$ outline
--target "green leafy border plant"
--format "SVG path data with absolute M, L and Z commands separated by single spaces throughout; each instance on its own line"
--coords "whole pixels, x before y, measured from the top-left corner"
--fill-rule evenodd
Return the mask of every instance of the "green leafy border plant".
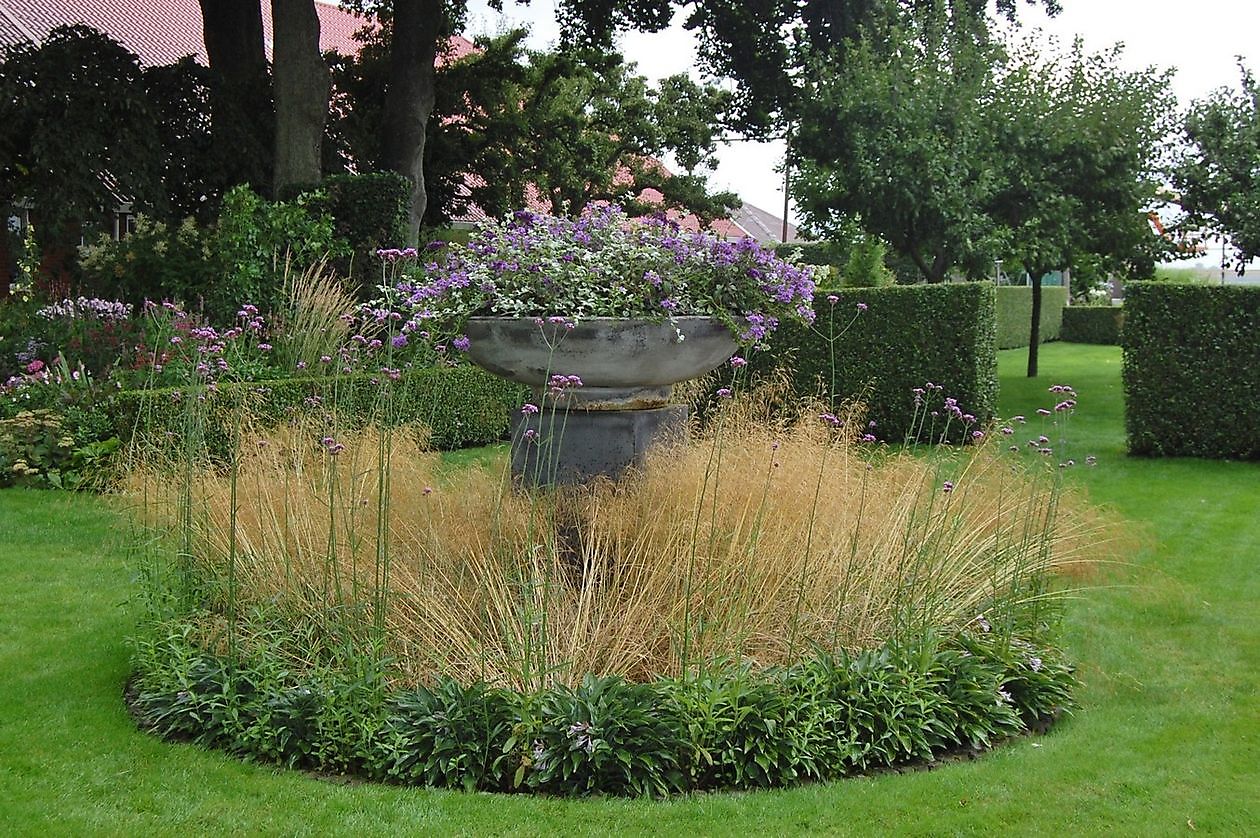
M 352 773 L 392 782 L 485 791 L 529 791 L 562 795 L 606 794 L 657 797 L 690 790 L 775 787 L 934 760 L 955 751 L 988 748 L 1006 738 L 1042 728 L 1070 708 L 1077 681 L 1072 668 L 1057 650 L 973 627 L 953 637 L 892 644 L 858 654 L 821 655 L 789 668 L 758 671 L 744 665 L 645 684 L 590 675 L 576 688 L 554 686 L 528 694 L 491 686 L 440 680 L 431 685 L 391 691 L 381 673 L 362 666 L 295 675 L 284 664 L 264 656 L 236 662 L 204 651 L 187 623 L 158 627 L 136 642 L 136 674 L 130 689 L 131 707 L 142 727 L 168 738 L 187 739 L 260 760 L 313 770 Z

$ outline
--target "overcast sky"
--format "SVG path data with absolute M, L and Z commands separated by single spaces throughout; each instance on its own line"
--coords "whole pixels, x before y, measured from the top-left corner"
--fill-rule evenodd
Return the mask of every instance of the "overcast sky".
M 1021 20 L 1026 31 L 1037 27 L 1067 43 L 1078 33 L 1092 52 L 1121 41 L 1125 45 L 1124 64 L 1132 68 L 1176 68 L 1172 86 L 1183 106 L 1223 86 L 1238 86 L 1237 55 L 1259 73 L 1260 0 L 1061 0 L 1064 11 L 1053 20 L 1037 9 L 1021 9 Z M 773 170 L 783 157 L 782 144 L 739 143 L 727 144 L 719 151 L 719 166 L 709 181 L 714 188 L 734 190 L 749 202 L 780 215 L 783 208 L 782 177 Z M 655 79 L 681 72 L 692 72 L 695 52 L 691 34 L 682 29 L 677 17 L 673 28 L 657 35 L 628 34 L 621 37 L 620 48 L 645 76 Z M 534 0 L 529 7 L 517 6 L 506 0 L 504 16 L 490 11 L 483 0 L 469 0 L 468 34 L 495 34 L 514 22 L 531 25 L 534 47 L 544 47 L 556 40 L 553 0 Z

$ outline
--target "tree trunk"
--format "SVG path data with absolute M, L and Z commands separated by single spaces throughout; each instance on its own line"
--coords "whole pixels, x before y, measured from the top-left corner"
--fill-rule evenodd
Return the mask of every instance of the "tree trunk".
M 1034 378 L 1038 376 L 1038 358 L 1040 338 L 1040 322 L 1042 306 L 1042 276 L 1044 271 L 1037 269 L 1027 269 L 1029 273 L 1031 286 L 1031 312 L 1030 339 L 1028 352 L 1027 377 Z
M 435 63 L 439 37 L 444 19 L 443 0 L 394 0 L 388 82 L 382 117 L 382 165 L 386 168 L 408 177 L 412 183 L 410 218 L 407 244 L 413 246 L 418 242 L 420 226 L 427 204 L 423 165 L 428 120 L 435 101 Z
M 319 50 L 320 24 L 313 0 L 272 0 L 273 48 L 273 67 L 276 112 L 275 161 L 273 194 L 276 199 L 285 198 L 285 187 L 318 183 L 321 172 L 321 147 L 328 110 L 331 76 Z
M 274 127 L 270 85 L 264 48 L 262 18 L 259 0 L 199 0 L 202 16 L 203 38 L 212 75 L 211 94 L 212 130 L 216 161 L 223 171 L 223 186 L 245 183 L 261 189 L 269 185 L 270 157 Z
M 917 248 L 906 248 L 905 252 L 918 268 L 925 281 L 930 284 L 937 284 L 943 282 L 948 266 L 948 259 L 943 253 L 939 253 L 934 257 L 933 262 L 929 265 Z

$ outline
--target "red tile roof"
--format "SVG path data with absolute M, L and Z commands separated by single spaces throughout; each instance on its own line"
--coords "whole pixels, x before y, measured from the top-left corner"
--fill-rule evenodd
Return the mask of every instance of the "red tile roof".
M 146 3 L 135 0 L 0 0 L 0 45 L 29 40 L 42 41 L 55 27 L 84 24 L 106 33 L 137 54 L 145 65 L 154 66 L 172 63 L 191 54 L 204 63 L 206 58 L 202 36 L 202 18 L 198 0 L 166 0 L 160 3 Z M 353 35 L 367 24 L 365 20 L 327 0 L 315 0 L 321 28 L 320 41 L 322 49 L 351 55 L 359 50 Z M 270 0 L 261 0 L 265 48 L 269 56 L 272 41 Z

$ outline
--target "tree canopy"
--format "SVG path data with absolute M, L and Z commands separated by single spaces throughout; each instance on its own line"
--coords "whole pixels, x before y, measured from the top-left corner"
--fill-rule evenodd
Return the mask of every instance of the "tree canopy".
M 1260 256 L 1260 90 L 1251 72 L 1240 64 L 1241 85 L 1239 89 L 1224 88 L 1193 104 L 1186 115 L 1181 130 L 1185 149 L 1172 168 L 1172 183 L 1179 193 L 1179 202 L 1188 215 L 1188 226 L 1211 230 L 1227 239 L 1233 247 L 1235 267 L 1241 272 L 1248 261 Z
M 636 214 L 677 207 L 709 220 L 724 214 L 737 200 L 732 194 L 709 195 L 701 173 L 712 164 L 720 116 L 725 110 L 728 95 L 677 75 L 652 86 L 615 52 L 575 48 L 556 52 L 529 52 L 523 47 L 526 32 L 519 30 L 479 41 L 477 52 L 443 65 L 436 73 L 436 96 L 426 144 L 426 226 L 439 226 L 473 205 L 494 216 L 524 205 L 527 196 L 546 202 L 554 214 L 575 214 L 593 200 L 614 200 Z M 373 37 L 356 57 L 338 62 L 335 143 L 345 157 L 372 168 L 381 164 L 382 82 L 388 46 L 384 39 Z M 670 176 L 657 161 L 671 153 L 687 173 Z M 639 203 L 640 192 L 649 187 L 661 192 L 662 203 Z
M 954 269 L 988 260 L 994 247 L 992 221 L 984 213 L 984 203 L 994 189 L 993 136 L 986 104 L 992 100 L 993 73 L 1001 54 L 995 47 L 935 29 L 923 17 L 909 17 L 897 25 L 890 25 L 877 44 L 868 36 L 849 44 L 843 63 L 834 66 L 821 56 L 809 67 L 806 92 L 798 109 L 799 125 L 791 146 L 799 170 L 791 191 L 811 233 L 827 237 L 843 236 L 853 219 L 912 261 L 927 282 L 940 282 Z
M 27 42 L 8 48 L 0 61 L 0 202 L 38 195 L 36 212 L 48 241 L 78 243 L 78 223 L 106 212 L 117 204 L 120 190 L 142 206 L 161 201 L 161 159 L 151 152 L 159 146 L 156 116 L 144 91 L 141 69 L 135 55 L 95 30 L 79 26 L 54 29 L 39 47 Z
M 1004 255 L 1027 272 L 1032 283 L 1033 303 L 1028 368 L 1030 378 L 1037 373 L 1041 277 L 1051 270 L 1069 268 L 1082 257 L 1092 257 L 1108 268 L 1128 273 L 1149 273 L 1159 252 L 1171 249 L 1170 243 L 1151 228 L 1149 214 L 1162 192 L 1162 150 L 1176 109 L 1168 83 L 1171 72 L 1123 70 L 1119 64 L 1121 47 L 1089 55 L 1078 39 L 1068 51 L 1043 54 L 1030 40 L 1016 46 L 1015 56 L 997 79 L 991 119 L 996 141 L 997 187 L 986 204 L 986 212 L 1001 232 Z

